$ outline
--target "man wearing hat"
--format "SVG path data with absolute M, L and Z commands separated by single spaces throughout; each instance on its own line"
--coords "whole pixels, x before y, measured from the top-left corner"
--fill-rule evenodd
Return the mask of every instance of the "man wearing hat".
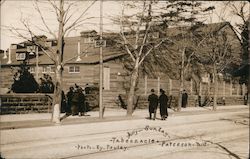
M 168 112 L 167 107 L 168 99 L 167 95 L 166 95 L 164 90 L 162 89 L 160 89 L 160 92 L 161 94 L 159 98 L 160 110 L 161 120 L 165 120 L 168 116 Z
M 152 113 L 154 113 L 154 118 L 153 119 L 154 121 L 156 117 L 156 113 L 158 104 L 158 96 L 153 92 L 155 92 L 154 89 L 151 89 L 151 95 L 148 96 L 149 106 L 149 115 L 151 120 L 152 118 Z

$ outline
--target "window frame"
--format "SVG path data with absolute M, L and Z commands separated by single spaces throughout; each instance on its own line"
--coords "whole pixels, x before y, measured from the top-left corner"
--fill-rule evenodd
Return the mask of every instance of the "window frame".
M 26 58 L 26 53 L 16 53 L 16 60 L 25 60 Z
M 74 73 L 80 73 L 80 66 L 69 66 L 68 69 L 68 73 L 71 73 L 69 74 Z M 72 68 L 74 69 L 71 69 Z
M 31 66 L 30 65 L 29 72 L 31 73 L 35 73 L 36 69 L 35 67 Z
M 95 39 L 92 37 L 85 37 L 83 41 L 85 41 L 83 42 L 87 44 L 90 43 L 95 43 Z

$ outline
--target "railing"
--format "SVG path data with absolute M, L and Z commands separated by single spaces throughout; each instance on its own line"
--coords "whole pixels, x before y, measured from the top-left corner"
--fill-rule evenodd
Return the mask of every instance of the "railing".
M 0 115 L 1 114 L 23 114 L 33 112 L 43 113 L 46 112 L 48 113 L 51 112 L 52 104 L 52 94 L 34 94 L 36 93 L 30 94 L 23 93 L 21 94 L 16 94 L 12 93 L 14 94 L 4 94 L 0 95 L 1 99 Z

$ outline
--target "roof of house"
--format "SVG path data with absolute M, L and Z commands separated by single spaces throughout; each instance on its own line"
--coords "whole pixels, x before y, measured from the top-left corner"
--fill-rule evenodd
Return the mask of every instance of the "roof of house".
M 89 44 L 84 43 L 84 39 L 80 36 L 76 36 L 78 37 L 65 37 L 65 45 L 63 58 L 65 63 L 68 64 L 97 64 L 99 63 L 100 53 L 100 49 L 94 46 L 94 43 L 87 43 Z M 107 47 L 103 47 L 103 62 L 107 62 L 107 61 L 115 59 L 124 55 L 126 54 L 119 49 L 108 46 Z M 12 55 L 11 56 L 11 61 L 13 61 L 9 64 L 7 64 L 8 60 L 8 57 L 7 59 L 3 59 L 3 54 L 0 54 L 1 61 L 1 65 L 19 65 L 22 61 L 20 61 L 16 60 L 16 53 L 27 53 L 27 49 L 25 48 L 21 48 L 10 54 Z M 51 65 L 55 63 L 50 59 L 44 52 L 40 50 L 39 53 L 38 63 L 41 65 L 51 64 Z M 31 65 L 36 63 L 36 60 L 35 55 L 31 55 L 28 62 Z M 80 48 L 81 48 L 80 52 L 80 56 L 81 60 L 77 62 L 78 54 L 78 42 L 80 42 Z M 52 47 L 52 51 L 48 50 L 47 51 L 51 56 L 51 52 L 55 52 L 55 47 Z M 7 55 L 9 54 L 7 50 Z
M 70 64 L 98 64 L 99 62 L 99 48 L 94 47 L 94 43 L 86 43 L 84 37 L 80 36 L 75 36 L 77 37 L 65 37 L 65 43 L 64 54 L 63 58 L 65 63 Z M 112 44 L 108 45 L 107 43 L 107 47 L 103 47 L 103 61 L 106 62 L 120 57 L 126 55 L 126 52 L 121 50 L 120 48 L 114 47 Z M 211 32 L 216 32 L 220 30 L 226 26 L 232 26 L 227 22 L 223 22 L 225 23 L 216 23 L 203 25 L 202 27 L 196 29 L 199 30 L 204 33 Z M 189 27 L 180 27 L 176 28 L 168 28 L 166 32 L 167 32 L 167 34 L 174 37 L 175 36 L 181 33 L 187 33 Z M 12 63 L 11 64 L 7 64 L 8 58 L 7 59 L 3 59 L 3 54 L 0 54 L 1 61 L 1 65 L 18 65 L 23 61 L 17 61 L 15 52 L 11 54 Z M 53 64 L 53 61 L 46 55 L 41 51 L 39 53 L 39 64 Z M 81 45 L 80 48 L 81 56 L 80 54 L 81 60 L 77 62 L 78 45 L 79 41 Z M 105 33 L 104 36 L 104 40 L 106 36 L 108 37 L 119 36 L 118 34 L 114 33 Z M 34 64 L 36 63 L 36 59 L 34 55 L 30 57 L 29 62 L 30 64 Z M 20 48 L 16 51 L 19 52 L 27 52 L 26 48 Z M 52 51 L 55 52 L 55 47 L 56 46 L 52 47 Z M 53 39 L 47 39 L 47 41 L 53 41 Z M 90 31 L 93 32 L 95 31 Z

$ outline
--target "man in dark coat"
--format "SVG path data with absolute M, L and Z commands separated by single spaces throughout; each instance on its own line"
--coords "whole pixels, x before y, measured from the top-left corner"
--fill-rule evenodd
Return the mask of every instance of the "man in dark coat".
M 156 113 L 158 104 L 158 97 L 156 94 L 155 96 L 154 89 L 151 89 L 151 95 L 148 96 L 149 106 L 149 115 L 151 120 L 152 118 L 152 113 L 154 113 L 154 117 L 153 119 L 154 121 L 156 117 Z
M 67 101 L 66 114 L 69 114 L 67 115 L 71 114 L 72 100 L 72 99 L 74 95 L 74 88 L 72 87 L 70 87 L 68 92 L 67 93 L 66 97 L 67 95 Z
M 83 94 L 83 90 L 80 86 L 77 91 L 78 95 L 78 99 L 79 97 L 78 102 L 78 112 L 79 110 L 78 115 L 80 116 L 85 115 L 86 110 L 85 105 L 85 95 Z
M 182 107 L 185 108 L 186 108 L 188 99 L 188 95 L 186 91 L 184 90 L 183 89 L 182 98 Z
M 71 102 L 71 111 L 73 116 L 76 115 L 78 115 L 79 111 L 78 109 L 79 97 L 79 92 L 77 91 L 77 87 L 73 94 Z
M 66 109 L 67 110 L 66 106 L 67 107 L 66 103 L 66 99 L 64 91 L 62 89 L 61 98 L 61 112 L 64 113 L 66 112 L 67 113 Z
M 160 89 L 160 92 L 161 94 L 159 98 L 160 110 L 161 120 L 165 120 L 168 116 L 167 106 L 168 102 L 168 98 L 167 95 L 166 95 L 164 90 L 162 89 Z

